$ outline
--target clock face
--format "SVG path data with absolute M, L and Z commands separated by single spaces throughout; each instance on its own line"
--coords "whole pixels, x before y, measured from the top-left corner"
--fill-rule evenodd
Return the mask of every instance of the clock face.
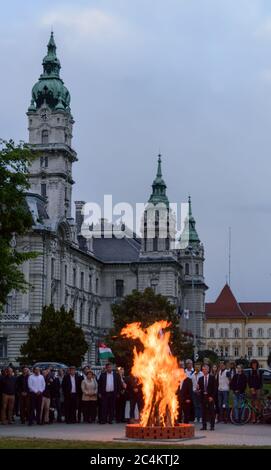
M 45 108 L 43 111 L 42 109 L 41 116 L 41 117 L 44 121 L 48 119 L 47 111 Z

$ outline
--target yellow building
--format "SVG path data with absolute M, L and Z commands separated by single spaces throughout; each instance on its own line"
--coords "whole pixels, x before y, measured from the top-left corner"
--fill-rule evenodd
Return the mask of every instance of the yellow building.
M 267 367 L 267 358 L 271 351 L 271 302 L 238 302 L 232 292 L 228 284 L 226 284 L 214 303 L 206 303 L 206 318 L 204 328 L 205 328 L 206 348 L 215 351 L 219 356 L 235 360 L 241 357 L 249 360 L 255 357 L 259 362 L 261 367 Z

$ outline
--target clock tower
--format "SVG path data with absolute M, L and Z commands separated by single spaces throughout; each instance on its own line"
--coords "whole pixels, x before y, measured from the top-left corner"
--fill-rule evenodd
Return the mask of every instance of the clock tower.
M 77 160 L 76 153 L 72 148 L 72 129 L 74 122 L 70 108 L 70 96 L 69 92 L 60 76 L 60 63 L 56 55 L 56 48 L 53 33 L 52 32 L 47 47 L 47 54 L 43 60 L 43 71 L 38 81 L 32 89 L 32 97 L 30 106 L 27 113 L 28 118 L 29 142 L 36 155 L 30 169 L 30 177 L 31 191 L 40 195 L 47 200 L 47 212 L 52 223 L 56 223 L 63 219 L 71 217 L 71 202 L 73 181 L 72 176 L 72 163 Z

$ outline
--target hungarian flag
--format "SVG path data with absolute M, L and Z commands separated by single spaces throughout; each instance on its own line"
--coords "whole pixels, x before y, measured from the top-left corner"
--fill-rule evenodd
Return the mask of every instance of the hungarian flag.
M 99 347 L 99 359 L 106 359 L 113 358 L 114 356 L 111 349 L 108 347 L 103 343 L 101 343 Z

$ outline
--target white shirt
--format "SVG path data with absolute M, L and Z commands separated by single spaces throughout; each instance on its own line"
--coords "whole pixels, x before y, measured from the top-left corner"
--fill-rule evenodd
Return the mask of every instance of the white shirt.
M 187 377 L 192 378 L 192 377 L 194 373 L 194 369 L 193 368 L 190 370 L 189 371 L 186 367 L 185 372 L 187 376 Z
M 106 392 L 113 392 L 114 390 L 114 379 L 113 372 L 109 373 L 107 371 L 106 378 Z
M 201 372 L 200 370 L 197 374 L 195 371 L 191 378 L 192 380 L 193 386 L 193 390 L 194 392 L 197 391 L 198 387 L 198 382 L 199 378 L 203 376 L 202 370 Z
M 76 387 L 75 376 L 70 375 L 71 383 L 71 393 L 76 393 Z
M 229 386 L 230 380 L 228 376 L 229 375 L 229 371 L 225 369 L 223 371 L 221 370 L 219 371 L 218 378 L 218 390 L 221 391 L 229 391 Z
M 33 374 L 29 376 L 28 382 L 28 386 L 30 391 L 36 393 L 40 392 L 41 394 L 45 389 L 45 382 L 44 378 L 41 374 L 37 375 Z

